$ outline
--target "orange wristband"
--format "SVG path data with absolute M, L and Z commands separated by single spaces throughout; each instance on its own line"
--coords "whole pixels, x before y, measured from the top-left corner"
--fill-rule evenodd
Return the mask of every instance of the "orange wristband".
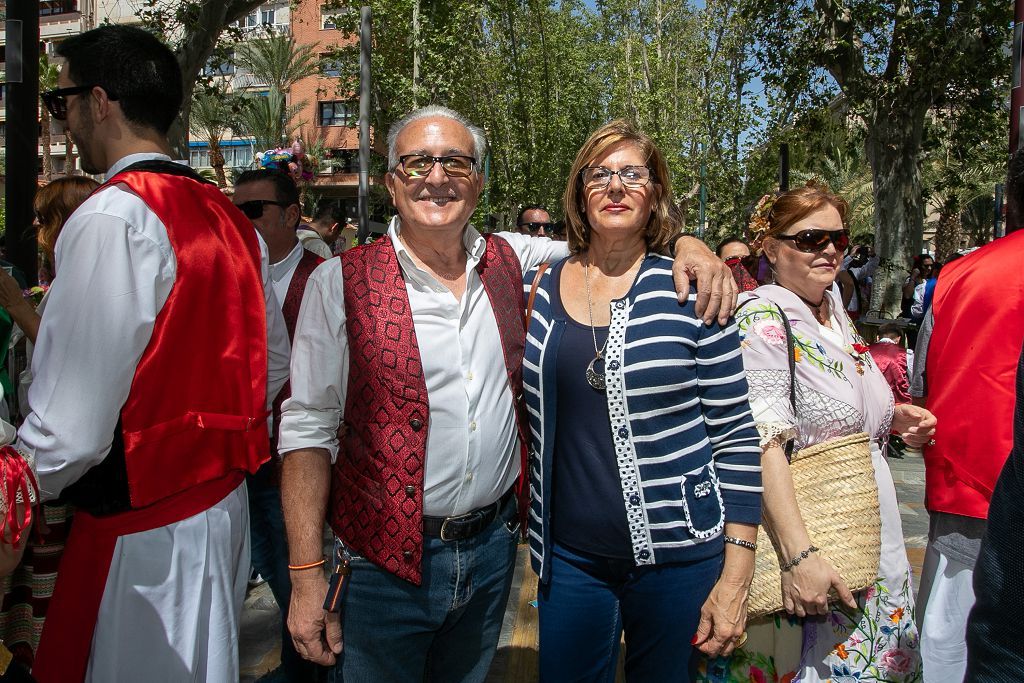
M 318 561 L 306 564 L 297 565 L 293 565 L 289 564 L 287 569 L 295 571 L 310 569 L 323 566 L 327 560 L 323 559 L 318 560 Z

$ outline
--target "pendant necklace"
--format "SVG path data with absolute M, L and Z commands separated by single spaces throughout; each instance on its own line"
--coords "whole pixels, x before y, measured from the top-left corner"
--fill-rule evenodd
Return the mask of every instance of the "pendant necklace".
M 593 319 L 591 292 L 589 278 L 589 258 L 585 263 L 585 278 L 589 318 L 595 352 L 595 356 L 588 365 L 586 369 L 586 380 L 591 387 L 598 391 L 604 392 L 606 388 L 604 369 L 604 360 L 603 356 L 607 341 L 599 348 L 596 339 L 596 332 Z M 601 371 L 597 369 L 599 360 Z

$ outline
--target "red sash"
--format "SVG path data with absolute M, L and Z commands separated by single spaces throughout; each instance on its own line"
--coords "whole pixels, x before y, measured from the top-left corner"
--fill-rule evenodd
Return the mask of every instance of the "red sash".
M 76 512 L 58 572 L 58 578 L 36 656 L 32 674 L 39 683 L 76 683 L 85 679 L 97 617 L 117 539 L 121 536 L 159 528 L 189 518 L 214 506 L 239 486 L 244 478 L 244 473 L 235 471 L 220 479 L 204 483 L 144 508 L 106 517 L 96 517 L 81 510 Z

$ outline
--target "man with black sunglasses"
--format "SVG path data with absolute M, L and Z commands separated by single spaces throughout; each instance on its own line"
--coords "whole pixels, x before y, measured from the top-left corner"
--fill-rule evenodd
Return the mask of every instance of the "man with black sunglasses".
M 291 340 L 307 282 L 312 272 L 324 259 L 301 241 L 297 232 L 300 219 L 300 195 L 294 180 L 286 173 L 273 169 L 256 169 L 243 172 L 235 181 L 232 201 L 253 223 L 268 246 L 270 279 Z M 316 677 L 315 665 L 305 660 L 296 651 L 286 627 L 291 588 L 288 566 L 288 553 L 280 495 L 280 459 L 277 453 L 277 427 L 280 421 L 280 409 L 289 392 L 287 383 L 273 400 L 270 442 L 272 459 L 247 478 L 253 568 L 268 582 L 280 610 L 282 642 L 280 667 L 265 675 L 266 680 L 311 681 Z
M 249 222 L 218 189 L 185 166 L 171 161 L 167 132 L 182 103 L 181 74 L 172 52 L 154 36 L 136 27 L 104 26 L 60 42 L 57 51 L 65 60 L 56 89 L 43 98 L 54 116 L 65 119 L 86 171 L 107 173 L 107 180 L 66 222 L 55 257 L 61 276 L 52 286 L 33 361 L 34 381 L 28 397 L 33 410 L 20 430 L 18 448 L 35 459 L 42 501 L 59 498 L 76 505 L 75 519 L 63 558 L 32 673 L 39 681 L 238 680 L 238 628 L 249 568 L 248 510 L 244 477 L 268 459 L 267 394 L 275 395 L 287 378 L 287 336 L 267 275 L 265 246 Z
M 539 204 L 527 204 L 520 208 L 516 222 L 517 230 L 522 234 L 527 234 L 535 236 L 555 238 L 556 225 L 552 220 L 546 207 Z
M 397 212 L 384 238 L 325 262 L 311 276 L 294 338 L 290 398 L 283 406 L 280 449 L 284 455 L 282 493 L 294 585 L 288 623 L 298 651 L 314 662 L 335 666 L 345 680 L 416 680 L 473 682 L 484 680 L 495 651 L 512 579 L 521 518 L 525 513 L 525 410 L 522 398 L 524 272 L 543 262 L 566 257 L 566 245 L 517 233 L 482 235 L 469 223 L 485 184 L 479 161 L 487 153 L 484 132 L 450 109 L 426 106 L 395 123 L 388 134 L 389 168 L 384 180 Z M 702 243 L 685 241 L 678 257 L 680 291 L 689 290 L 688 268 L 698 268 L 703 286 L 732 284 L 732 276 Z M 336 535 L 332 581 L 324 580 L 322 534 L 325 517 Z M 723 308 L 705 312 L 727 318 L 734 302 L 727 293 Z

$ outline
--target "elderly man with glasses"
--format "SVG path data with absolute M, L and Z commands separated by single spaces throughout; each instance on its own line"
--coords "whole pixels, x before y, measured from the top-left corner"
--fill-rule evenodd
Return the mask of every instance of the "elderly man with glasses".
M 290 398 L 283 407 L 280 448 L 284 455 L 282 493 L 289 543 L 293 588 L 289 624 L 298 651 L 317 663 L 332 665 L 344 681 L 483 681 L 493 657 L 511 584 L 525 491 L 522 476 L 527 466 L 522 377 L 524 347 L 522 273 L 540 263 L 565 257 L 566 244 L 514 233 L 483 236 L 469 224 L 485 182 L 478 162 L 486 154 L 484 133 L 454 111 L 433 105 L 413 112 L 392 126 L 388 136 L 389 171 L 384 180 L 397 211 L 385 239 L 322 264 L 311 276 L 294 339 Z M 701 242 L 687 243 L 677 260 L 680 291 L 686 294 L 689 274 L 696 273 L 707 289 L 718 286 L 717 304 L 704 315 L 728 317 L 736 296 L 731 275 Z M 322 528 L 326 517 L 337 538 L 329 583 L 323 574 Z

